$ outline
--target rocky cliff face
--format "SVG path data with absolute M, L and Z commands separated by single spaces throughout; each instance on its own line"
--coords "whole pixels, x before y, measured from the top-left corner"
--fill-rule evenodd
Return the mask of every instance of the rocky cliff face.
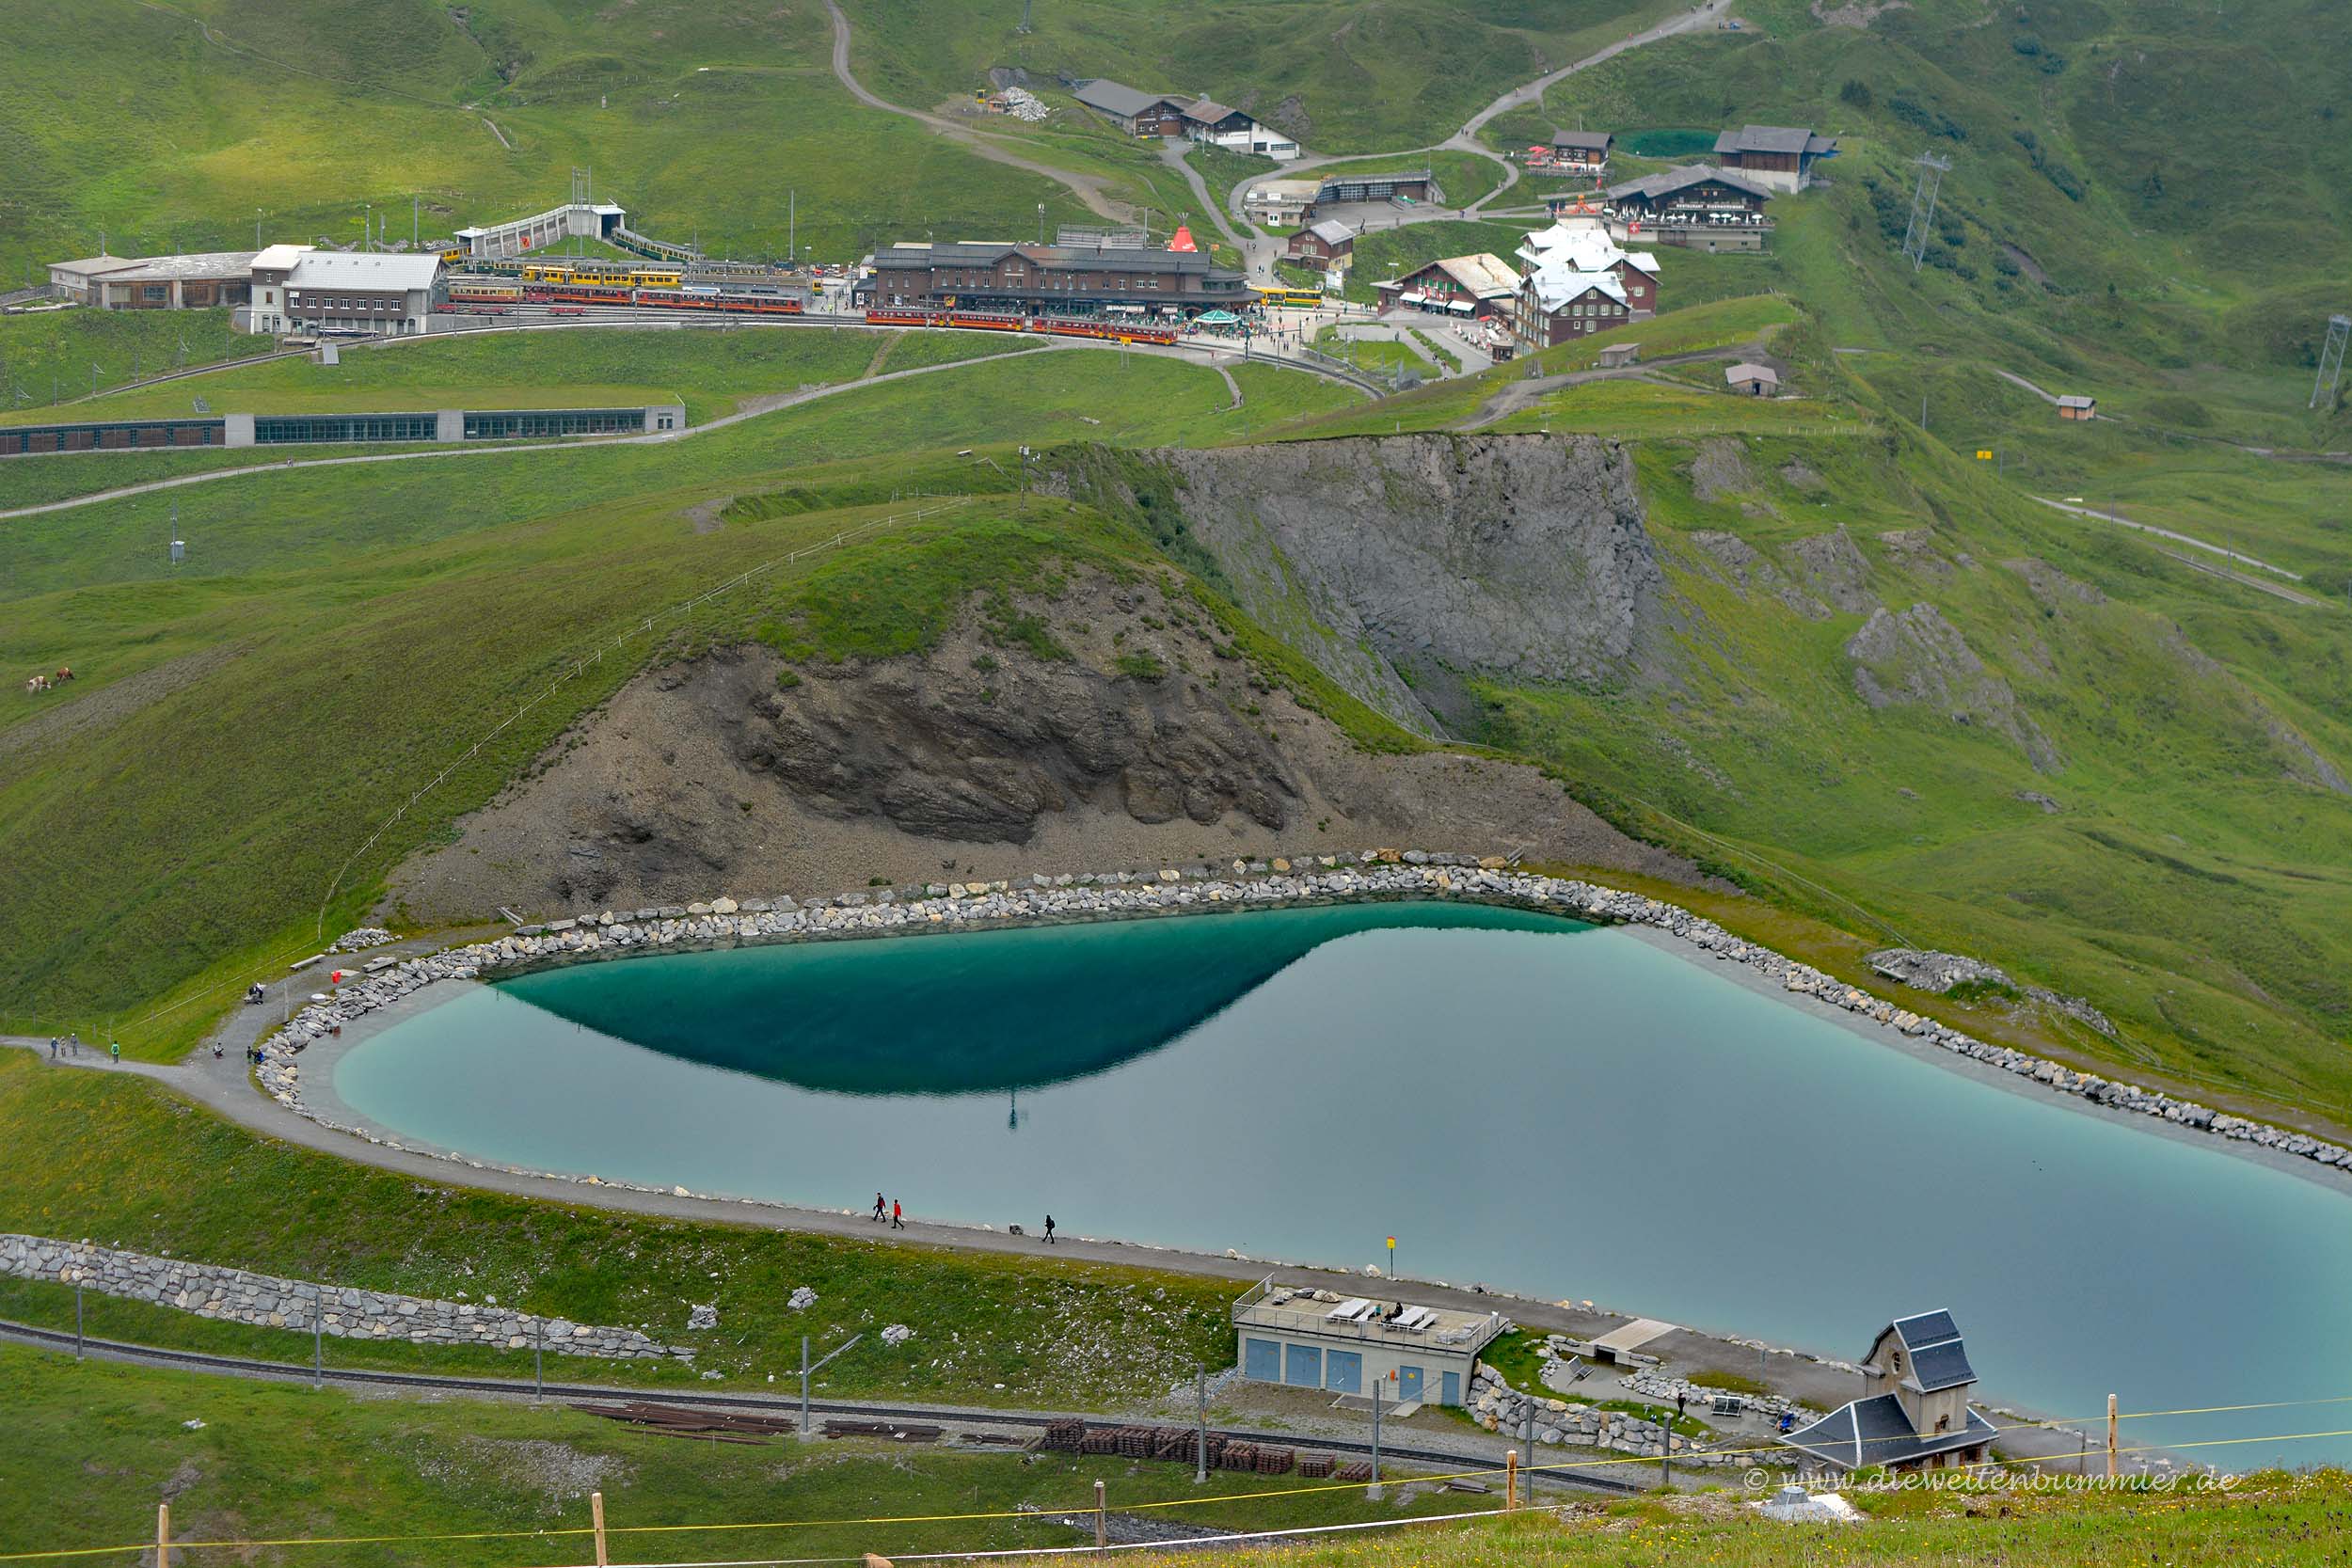
M 743 646 L 646 673 L 565 737 L 504 797 L 465 822 L 460 842 L 414 861 L 394 876 L 394 898 L 419 916 L 471 916 L 503 907 L 543 914 L 707 897 L 714 888 L 811 888 L 1168 863 L 1277 854 L 1308 856 L 1416 839 L 1695 880 L 1690 863 L 1622 836 L 1531 768 L 1447 752 L 1373 755 L 1253 669 L 1182 592 L 1079 571 L 1054 596 L 1020 606 L 1052 626 L 1059 657 L 995 638 L 988 617 L 972 611 L 930 652 L 895 659 L 788 665 L 763 646 Z
M 1155 458 L 1176 476 L 1178 502 L 1192 538 L 1212 554 L 1252 614 L 1367 700 L 1415 727 L 1465 714 L 1461 677 L 1483 674 L 1523 683 L 1602 686 L 1645 676 L 1661 648 L 1663 578 L 1645 531 L 1629 453 L 1596 437 L 1434 435 L 1160 452 Z

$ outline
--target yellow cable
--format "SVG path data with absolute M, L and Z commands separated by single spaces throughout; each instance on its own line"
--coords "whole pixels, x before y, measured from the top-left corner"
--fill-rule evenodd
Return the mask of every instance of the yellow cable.
M 608 1527 L 607 1535 L 708 1532 L 966 1522 L 1093 1512 L 1091 1502 L 1068 1507 L 988 1511 L 938 1514 L 731 1523 Z M 423 1544 L 593 1536 L 593 1527 L 565 1527 L 536 1529 L 350 1537 L 172 1541 L 175 1549 L 240 1549 L 326 1545 Z M 1121 1503 L 1121 1513 L 1359 1489 L 1367 1482 L 1346 1481 L 1243 1493 Z M 2335 1430 L 2118 1447 L 2117 1455 L 2217 1447 L 2352 1437 L 2352 1428 Z M 129 1544 L 0 1554 L 0 1562 L 52 1560 L 151 1550 L 155 1543 L 145 1541 Z M 1657 1456 L 1616 1456 L 1598 1459 L 1567 1459 L 1516 1466 L 1523 1474 L 1658 1464 Z M 1514 1466 L 1503 1465 L 1443 1472 L 1415 1472 L 1407 1479 L 1419 1484 L 1508 1474 Z M 1773 1444 L 1751 1448 L 1704 1450 L 1715 1456 L 1788 1452 L 1783 1445 Z M 2042 1456 L 1989 1461 L 1994 1465 L 2042 1463 Z M 2175 1414 L 2263 1407 L 2207 1407 Z M 2006 1430 L 2032 1429 L 2038 1423 L 2021 1423 Z M 2318 1400 L 2280 1403 L 2329 1402 Z

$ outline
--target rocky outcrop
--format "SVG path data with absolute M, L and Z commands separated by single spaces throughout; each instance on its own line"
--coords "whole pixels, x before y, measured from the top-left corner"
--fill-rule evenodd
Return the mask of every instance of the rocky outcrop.
M 493 1303 L 453 1302 L 328 1285 L 19 1233 L 0 1235 L 0 1276 L 82 1284 L 87 1290 L 248 1325 L 318 1331 L 328 1337 L 512 1349 L 540 1347 L 564 1354 L 631 1359 L 657 1358 L 679 1354 L 634 1329 L 584 1324 L 499 1307 Z
M 1826 620 L 1832 612 L 1830 607 L 1789 581 L 1772 562 L 1740 535 L 1721 531 L 1695 531 L 1688 537 L 1708 553 L 1729 583 L 1752 597 L 1758 594 L 1767 594 L 1807 620 Z
M 1812 593 L 1843 613 L 1867 613 L 1880 608 L 1867 585 L 1868 564 L 1849 534 L 1842 530 L 1793 541 L 1786 548 L 1795 572 Z
M 1949 953 L 1907 949 L 1885 949 L 1867 954 L 1867 962 L 1881 975 L 1934 994 L 1947 994 L 1959 988 L 1973 987 L 2013 994 L 2081 1022 L 2112 1038 L 2118 1031 L 2107 1016 L 2081 998 L 2066 996 L 2010 977 L 2006 972 L 1982 960 Z
M 1460 677 L 1486 674 L 1516 682 L 1599 686 L 1642 677 L 1663 648 L 1660 607 L 1665 582 L 1645 528 L 1630 454 L 1615 444 L 1586 436 L 1422 435 L 1160 452 L 1155 459 L 1175 473 L 1189 534 L 1213 555 L 1254 618 L 1314 658 L 1318 642 L 1364 643 L 1406 676 L 1417 698 L 1453 722 L 1468 712 Z M 1321 637 L 1294 628 L 1303 610 L 1321 625 Z
M 1069 662 L 1003 661 L 985 673 L 937 659 L 910 660 L 879 670 L 815 665 L 796 687 L 766 693 L 753 706 L 739 733 L 738 754 L 746 766 L 787 785 L 804 805 L 834 817 L 875 815 L 907 832 L 936 839 L 1026 844 L 1042 817 L 1097 799 L 1113 799 L 1136 822 L 1156 825 L 1183 817 L 1205 826 L 1236 813 L 1268 831 L 1284 828 L 1301 798 L 1301 785 L 1274 743 L 1218 694 L 1188 680 L 1119 675 Z
M 2038 771 L 2052 772 L 2063 766 L 2058 752 L 2019 704 L 2007 681 L 1985 666 L 1954 626 L 1933 605 L 1922 602 L 1898 612 L 1879 608 L 1846 644 L 1857 692 L 1873 710 L 1904 705 L 1930 707 L 1953 722 L 1983 728 L 2015 744 Z

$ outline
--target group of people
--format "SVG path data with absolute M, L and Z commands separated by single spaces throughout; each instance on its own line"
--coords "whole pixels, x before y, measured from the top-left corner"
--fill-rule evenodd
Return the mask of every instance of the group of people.
M 52 674 L 37 673 L 28 677 L 25 683 L 25 689 L 29 693 L 50 690 L 75 678 L 70 667 L 60 667 Z
M 891 1229 L 904 1229 L 902 1206 L 896 1198 L 886 1201 L 883 1193 L 876 1192 L 871 1217 L 878 1224 L 886 1221 Z M 1056 1233 L 1057 1224 L 1049 1212 L 1044 1218 L 1043 1236 L 1049 1244 L 1057 1244 Z M 1019 1227 L 1013 1227 L 1014 1232 L 1019 1234 Z
M 49 1043 L 49 1056 L 52 1061 L 79 1058 L 82 1054 L 82 1047 L 77 1031 L 70 1031 L 67 1037 L 51 1037 Z M 110 1042 L 109 1049 L 112 1061 L 119 1065 L 121 1053 L 119 1042 Z

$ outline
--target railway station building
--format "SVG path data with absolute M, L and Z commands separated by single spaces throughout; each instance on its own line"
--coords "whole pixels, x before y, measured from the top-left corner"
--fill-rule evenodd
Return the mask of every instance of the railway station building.
M 199 309 L 246 304 L 254 251 L 236 251 L 139 258 L 100 257 L 51 263 L 47 270 L 50 284 L 59 296 L 94 309 L 119 310 Z
M 1377 1386 L 1385 1402 L 1463 1403 L 1480 1353 L 1508 1326 L 1501 1315 L 1429 1307 L 1312 1288 L 1278 1286 L 1268 1278 L 1244 1294 L 1232 1307 L 1237 1340 L 1237 1368 L 1243 1379 L 1368 1397 Z
M 1154 247 L 1099 247 L 964 241 L 902 243 L 876 251 L 852 296 L 859 307 L 907 307 L 1074 315 L 1103 312 L 1191 316 L 1211 309 L 1241 309 L 1252 300 L 1242 272 L 1216 266 L 1205 251 L 1179 252 Z
M 427 332 L 436 304 L 447 299 L 440 258 L 436 254 L 340 253 L 285 245 L 272 246 L 251 258 L 251 329 L 257 333 L 310 332 L 406 336 Z

